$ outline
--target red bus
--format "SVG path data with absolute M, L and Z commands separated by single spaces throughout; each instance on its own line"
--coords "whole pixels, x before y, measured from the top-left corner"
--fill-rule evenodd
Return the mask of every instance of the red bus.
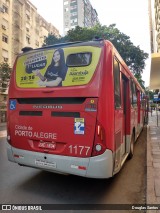
M 101 39 L 96 39 L 92 41 L 68 43 L 55 45 L 36 49 L 24 48 L 22 52 L 17 58 L 14 65 L 9 88 L 8 111 L 8 121 L 7 152 L 9 160 L 23 166 L 33 167 L 57 173 L 63 173 L 76 175 L 93 178 L 108 178 L 114 176 L 121 168 L 127 158 L 132 158 L 134 148 L 134 144 L 144 125 L 145 117 L 145 98 L 143 90 L 113 45 L 108 41 Z

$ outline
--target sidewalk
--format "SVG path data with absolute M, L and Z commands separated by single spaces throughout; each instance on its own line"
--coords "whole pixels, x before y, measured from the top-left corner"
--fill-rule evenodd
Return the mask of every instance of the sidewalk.
M 156 111 L 152 111 L 152 117 L 150 111 L 149 114 L 149 119 L 147 131 L 147 204 L 160 204 L 160 112 L 158 112 L 158 127 L 157 124 L 157 116 Z M 150 210 L 146 212 L 152 213 L 153 211 Z M 160 210 L 156 211 L 159 212 L 160 212 Z
M 0 123 L 0 130 L 1 132 L 1 127 L 6 127 L 6 124 L 8 123 Z
M 0 137 L 6 137 L 7 135 L 6 127 L 6 123 L 0 123 Z

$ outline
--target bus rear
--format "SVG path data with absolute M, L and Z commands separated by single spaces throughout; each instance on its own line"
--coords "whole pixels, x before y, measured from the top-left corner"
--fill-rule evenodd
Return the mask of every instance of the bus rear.
M 42 48 L 28 51 L 21 54 L 17 57 L 13 70 L 9 89 L 8 112 L 8 121 L 7 152 L 9 160 L 24 166 L 33 167 L 53 172 L 79 175 L 84 177 L 101 178 L 112 177 L 113 166 L 112 151 L 107 149 L 103 135 L 104 131 L 98 119 L 98 107 L 99 95 L 101 87 L 100 81 L 102 73 L 104 48 L 103 41 L 95 42 L 77 43 L 60 46 L 55 46 Z

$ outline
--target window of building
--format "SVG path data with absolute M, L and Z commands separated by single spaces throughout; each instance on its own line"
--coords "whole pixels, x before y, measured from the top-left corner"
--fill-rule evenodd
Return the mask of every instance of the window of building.
M 3 96 L 3 101 L 7 101 L 7 96 Z
M 27 9 L 26 10 L 26 14 L 30 16 L 30 8 L 29 8 Z
M 65 28 L 66 33 L 69 29 L 70 28 Z
M 69 18 L 71 19 L 69 20 L 76 22 L 78 21 L 78 17 L 77 16 L 73 16 Z
M 71 14 L 71 18 L 73 16 L 77 16 L 77 12 L 72 12 Z
M 29 28 L 26 27 L 26 31 L 29 32 Z
M 30 19 L 30 17 L 27 13 L 26 16 L 29 21 Z
M 64 5 L 68 5 L 68 1 L 66 1 L 65 0 Z
M 67 11 L 70 9 L 66 8 L 64 10 L 65 12 L 69 12 Z
M 70 23 L 77 23 L 78 19 L 77 21 L 77 18 L 73 19 L 72 20 L 71 18 Z
M 2 55 L 4 62 L 8 62 L 9 55 L 7 50 L 3 49 L 2 50 Z
M 69 22 L 65 22 L 65 23 L 66 28 L 69 24 Z
M 29 45 L 30 43 L 30 36 L 27 35 L 26 37 L 26 41 Z
M 116 59 L 115 57 L 114 62 L 114 90 L 115 104 L 115 108 L 120 108 L 121 106 L 121 94 L 120 90 L 121 92 L 120 87 L 120 68 L 119 63 Z
M 36 34 L 39 35 L 39 30 L 37 29 L 35 29 Z
M 78 8 L 77 7 L 77 5 L 73 5 L 75 6 L 71 6 L 70 9 L 71 10 Z
M 3 58 L 4 62 L 8 62 L 9 59 L 5 57 Z
M 8 36 L 4 34 L 2 36 L 2 41 L 6 43 L 8 43 Z
M 69 12 L 72 13 L 78 12 L 77 11 L 77 9 L 73 9 Z
M 72 3 L 71 1 L 70 6 L 75 6 L 76 5 L 77 7 L 77 2 L 75 1 L 73 2 Z
M 5 25 L 2 24 L 2 29 L 5 30 L 7 29 Z
M 3 18 L 2 21 L 2 29 L 6 30 L 7 28 L 8 30 L 9 23 L 8 25 L 8 21 Z
M 78 24 L 79 23 L 75 22 L 70 25 L 72 26 L 77 26 Z
M 39 46 L 39 41 L 38 43 L 37 39 L 35 43 L 38 48 Z
M 1 8 L 3 8 L 3 12 L 8 14 L 8 7 L 6 5 L 2 5 L 4 6 Z

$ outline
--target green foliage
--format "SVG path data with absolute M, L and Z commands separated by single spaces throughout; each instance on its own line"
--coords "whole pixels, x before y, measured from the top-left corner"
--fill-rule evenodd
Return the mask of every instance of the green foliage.
M 58 38 L 54 35 L 53 34 L 49 34 L 48 37 L 45 38 L 43 46 L 53 45 L 54 44 L 63 43 L 67 41 L 66 37 L 62 37 Z
M 8 63 L 1 63 L 0 66 L 0 92 L 5 92 L 8 87 L 9 81 L 10 79 L 11 69 Z
M 77 27 L 73 30 L 73 29 L 69 31 L 68 32 L 67 36 L 69 41 L 80 41 L 80 40 L 84 41 L 91 40 L 96 36 L 103 38 L 112 42 L 128 66 L 132 71 L 133 73 L 138 75 L 142 74 L 143 70 L 145 67 L 145 61 L 148 57 L 148 54 L 141 50 L 139 46 L 135 47 L 131 41 L 130 42 L 130 37 L 121 32 L 117 29 L 115 24 L 111 24 L 113 25 L 105 26 L 97 25 L 94 27 L 89 29 L 85 28 Z
M 104 25 L 103 27 L 99 24 L 94 27 L 90 28 L 83 28 L 78 26 L 74 29 L 68 31 L 67 36 L 59 38 L 54 37 L 56 36 L 50 35 L 48 37 L 45 41 L 45 45 L 47 45 L 66 42 L 83 41 L 87 41 L 92 40 L 95 36 L 111 41 L 118 51 L 126 63 L 133 73 L 133 74 L 137 76 L 142 86 L 144 86 L 144 82 L 141 78 L 141 74 L 142 74 L 145 67 L 145 61 L 148 57 L 148 54 L 141 50 L 139 46 L 134 46 L 132 42 L 130 41 L 130 37 L 121 32 L 117 29 L 115 24 L 109 25 L 108 27 Z
M 146 87 L 145 90 L 145 91 L 149 98 L 149 100 L 153 100 L 153 99 L 155 92 L 154 92 L 148 89 L 150 88 Z
M 142 79 L 142 78 L 141 74 L 137 74 L 137 73 L 134 75 L 143 89 L 145 90 L 145 83 Z

